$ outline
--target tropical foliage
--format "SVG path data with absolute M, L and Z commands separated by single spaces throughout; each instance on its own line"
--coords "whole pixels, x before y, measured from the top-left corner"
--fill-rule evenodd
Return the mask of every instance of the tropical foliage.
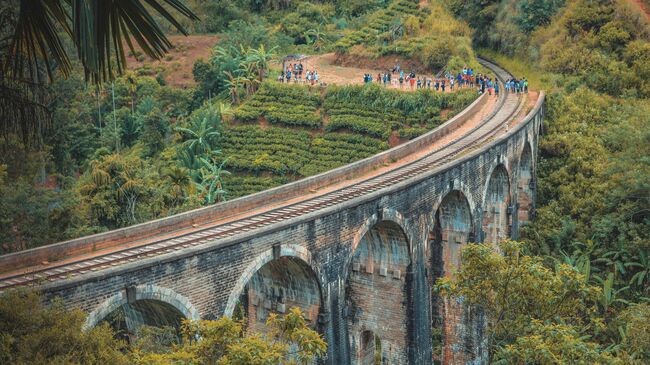
M 630 338 L 627 328 L 635 327 L 638 334 L 648 330 L 636 327 L 650 300 L 647 265 L 650 246 L 650 203 L 648 147 L 650 125 L 646 70 L 650 37 L 648 21 L 632 2 L 618 1 L 449 1 L 451 10 L 475 27 L 474 44 L 492 49 L 487 54 L 517 73 L 518 78 L 531 76 L 531 83 L 547 90 L 547 114 L 539 148 L 536 219 L 524 231 L 524 238 L 531 252 L 540 256 L 547 267 L 556 269 L 568 265 L 581 274 L 588 285 L 600 289 L 596 301 L 598 319 L 604 323 L 601 329 L 574 329 L 550 328 L 536 338 L 521 337 L 522 349 L 507 354 L 508 361 L 535 361 L 544 363 L 544 359 L 533 355 L 534 348 L 541 357 L 545 349 L 562 348 L 560 342 L 584 335 L 627 363 L 646 363 L 649 353 Z M 553 337 L 558 341 L 545 347 L 537 340 Z
M 464 22 L 456 20 L 446 6 L 444 0 L 436 0 L 425 3 L 408 0 L 396 0 L 391 2 L 387 8 L 378 10 L 369 16 L 367 24 L 359 29 L 340 38 L 334 45 L 336 51 L 356 57 L 369 57 L 374 58 L 382 56 L 395 55 L 403 56 L 411 61 L 415 60 L 426 69 L 436 72 L 443 71 L 453 71 L 467 67 L 480 68 L 471 45 L 471 39 L 472 31 Z
M 85 320 L 85 314 L 79 310 L 67 310 L 57 301 L 43 308 L 41 296 L 34 292 L 13 290 L 0 295 L 0 361 L 5 364 L 34 364 L 39 365 L 54 364 L 130 364 L 129 358 L 122 351 L 126 349 L 125 344 L 115 339 L 109 325 L 101 325 L 87 331 L 82 330 Z
M 7 364 L 154 364 L 205 364 L 234 365 L 262 364 L 271 365 L 289 364 L 304 365 L 313 363 L 314 359 L 325 355 L 327 345 L 318 333 L 310 328 L 299 308 L 292 308 L 283 317 L 272 313 L 267 320 L 267 335 L 247 334 L 245 321 L 236 321 L 226 317 L 215 320 L 183 321 L 179 339 L 173 332 L 173 328 L 140 327 L 137 340 L 129 347 L 126 342 L 116 339 L 112 328 L 105 322 L 92 329 L 84 330 L 85 314 L 79 310 L 66 311 L 58 300 L 44 306 L 42 297 L 33 291 L 21 290 L 11 290 L 0 295 L 0 361 Z
M 544 266 L 542 257 L 528 256 L 523 253 L 521 243 L 507 241 L 501 243 L 498 251 L 490 245 L 469 244 L 461 253 L 462 267 L 453 275 L 437 281 L 436 290 L 445 297 L 462 297 L 468 304 L 480 306 L 485 312 L 489 328 L 488 339 L 492 363 L 500 364 L 521 363 L 556 363 L 558 358 L 567 363 L 592 364 L 613 364 L 624 363 L 598 344 L 586 339 L 585 334 L 600 332 L 605 328 L 598 310 L 598 299 L 601 294 L 600 288 L 588 284 L 585 277 L 571 265 L 565 264 L 559 265 L 554 269 Z

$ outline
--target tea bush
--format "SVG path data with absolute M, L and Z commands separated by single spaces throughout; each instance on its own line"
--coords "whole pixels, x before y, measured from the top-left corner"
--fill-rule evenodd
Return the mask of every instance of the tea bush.
M 279 175 L 294 174 L 309 160 L 310 137 L 308 133 L 294 129 L 282 128 L 273 128 L 263 129 L 258 126 L 238 126 L 225 129 L 223 134 L 222 151 L 224 156 L 228 156 L 227 165 L 230 169 L 249 171 L 254 172 L 269 171 Z
M 234 115 L 239 121 L 250 122 L 256 121 L 261 117 L 265 117 L 270 123 L 288 126 L 301 126 L 311 128 L 319 128 L 321 125 L 321 120 L 317 112 L 321 100 L 319 95 L 307 86 L 283 84 L 272 82 L 267 82 L 262 84 L 259 91 L 248 101 L 235 110 Z

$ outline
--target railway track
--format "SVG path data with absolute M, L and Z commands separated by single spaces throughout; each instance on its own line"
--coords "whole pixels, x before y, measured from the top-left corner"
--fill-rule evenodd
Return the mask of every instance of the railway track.
M 354 199 L 393 185 L 449 163 L 463 155 L 486 144 L 517 115 L 523 105 L 521 98 L 515 94 L 505 94 L 505 100 L 499 100 L 500 104 L 492 114 L 485 118 L 473 129 L 452 141 L 414 161 L 401 165 L 394 169 L 368 178 L 362 181 L 304 200 L 275 208 L 230 222 L 199 228 L 194 231 L 180 234 L 172 238 L 165 238 L 144 243 L 140 245 L 60 264 L 37 269 L 24 273 L 0 277 L 0 291 L 19 286 L 31 286 L 60 280 L 102 270 L 135 261 L 205 244 L 216 239 L 223 239 L 264 227 Z M 506 71 L 486 61 L 481 61 L 488 67 L 503 81 L 510 76 Z

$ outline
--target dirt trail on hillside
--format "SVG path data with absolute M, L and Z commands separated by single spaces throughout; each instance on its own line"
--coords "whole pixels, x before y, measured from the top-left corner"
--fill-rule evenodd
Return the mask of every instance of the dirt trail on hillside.
M 153 60 L 147 57 L 142 54 L 137 57 L 129 51 L 127 54 L 127 70 L 135 70 L 144 66 L 148 66 L 151 70 L 149 75 L 153 76 L 161 70 L 165 76 L 165 81 L 170 85 L 175 87 L 184 88 L 190 87 L 196 84 L 192 72 L 193 66 L 198 59 L 208 60 L 214 46 L 221 37 L 215 35 L 202 34 L 204 35 L 191 35 L 187 36 L 177 35 L 172 35 L 168 37 L 174 46 L 161 60 Z M 140 47 L 135 43 L 135 49 L 141 53 Z
M 333 52 L 327 54 L 308 56 L 298 61 L 289 61 L 286 63 L 302 63 L 305 71 L 311 71 L 316 70 L 319 75 L 319 82 L 326 85 L 341 85 L 364 84 L 363 75 L 367 73 L 373 76 L 373 83 L 377 83 L 376 80 L 377 74 L 387 72 L 383 69 L 378 69 L 335 65 L 336 56 Z M 409 84 L 405 81 L 403 86 L 400 88 L 398 80 L 399 76 L 396 72 L 392 77 L 392 83 L 386 87 L 408 91 L 416 91 L 418 86 L 414 85 L 412 89 Z M 430 73 L 426 74 L 417 74 L 416 77 L 421 77 L 434 78 L 433 74 Z M 445 92 L 451 92 L 448 84 Z M 275 66 L 279 70 L 282 66 L 279 64 Z M 433 81 L 431 87 L 433 90 Z

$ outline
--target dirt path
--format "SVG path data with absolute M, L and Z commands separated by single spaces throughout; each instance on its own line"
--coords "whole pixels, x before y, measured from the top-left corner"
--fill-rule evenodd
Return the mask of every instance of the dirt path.
M 302 63 L 305 71 L 309 71 L 316 70 L 319 75 L 319 81 L 325 85 L 343 85 L 364 84 L 363 78 L 364 74 L 369 74 L 373 76 L 373 82 L 376 83 L 377 74 L 387 71 L 378 69 L 335 65 L 336 56 L 333 52 L 328 54 L 309 56 L 300 60 L 290 63 Z M 415 84 L 412 89 L 405 81 L 401 89 L 398 80 L 399 76 L 396 72 L 392 77 L 392 82 L 387 87 L 395 89 L 400 89 L 404 91 L 415 91 L 417 88 Z M 422 74 L 416 76 L 420 77 L 433 78 L 434 74 Z M 281 67 L 281 63 L 274 67 L 279 70 Z M 451 92 L 448 86 L 445 92 Z M 433 81 L 430 86 L 433 90 Z
M 176 35 L 168 36 L 174 47 L 160 61 L 152 60 L 142 54 L 135 55 L 128 51 L 127 60 L 127 69 L 131 70 L 135 70 L 142 67 L 148 67 L 150 70 L 150 75 L 154 76 L 160 69 L 165 76 L 165 79 L 168 84 L 176 87 L 184 88 L 189 87 L 195 84 L 192 73 L 193 65 L 199 58 L 207 61 L 214 46 L 219 41 L 219 36 L 203 34 L 205 35 L 192 35 L 186 36 Z M 135 46 L 136 50 L 141 51 L 137 44 Z
M 632 3 L 636 4 L 636 6 L 638 6 L 645 15 L 646 19 L 650 21 L 650 9 L 649 9 L 647 4 L 642 0 L 631 0 Z

